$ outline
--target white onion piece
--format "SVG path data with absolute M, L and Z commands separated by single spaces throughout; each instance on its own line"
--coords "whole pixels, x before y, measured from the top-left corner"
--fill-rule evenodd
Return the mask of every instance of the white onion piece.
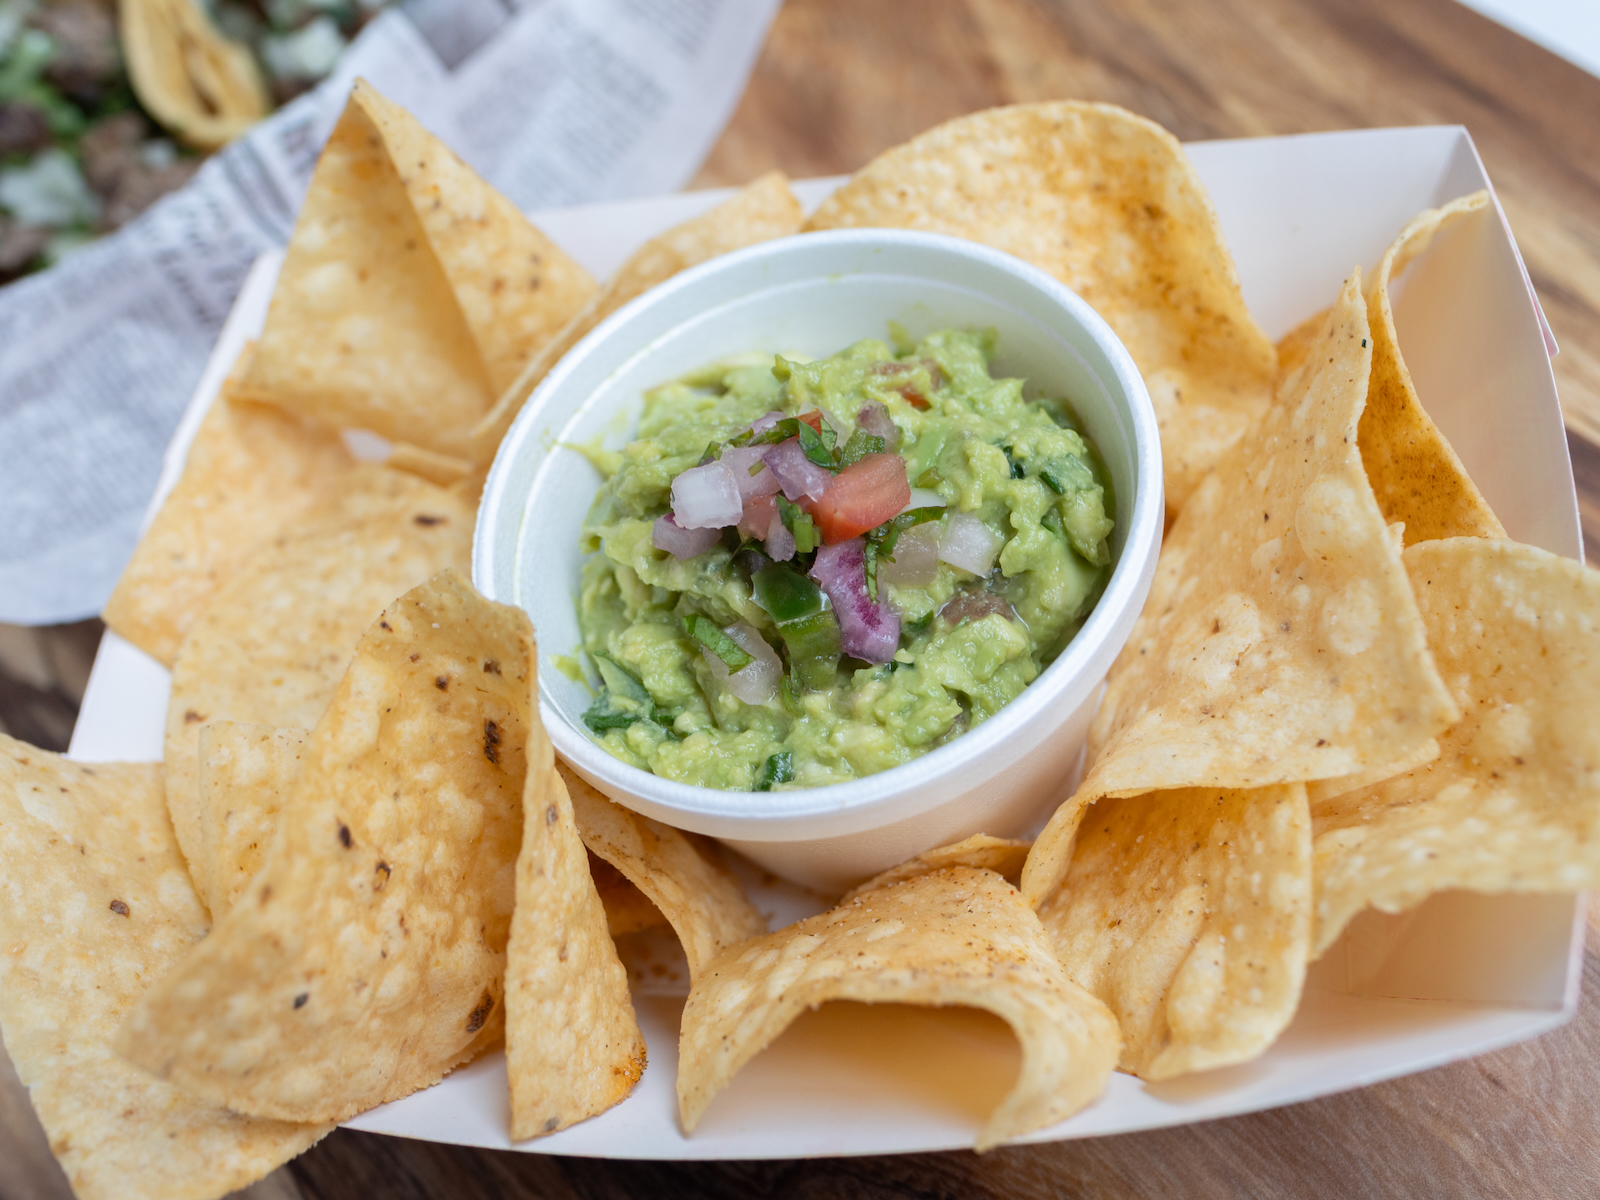
M 765 414 L 754 422 L 751 427 L 751 433 L 760 434 L 770 429 L 786 416 L 783 412 L 774 410 Z
M 671 487 L 672 511 L 677 524 L 686 529 L 719 528 L 735 524 L 740 520 L 744 505 L 734 472 L 720 460 L 681 472 L 673 481 Z
M 938 553 L 939 559 L 979 576 L 986 576 L 993 568 L 997 557 L 1005 542 L 1004 537 L 992 531 L 976 516 L 960 512 L 949 515 Z
M 730 672 L 722 660 L 708 649 L 702 649 L 702 654 L 718 682 L 737 698 L 747 704 L 758 705 L 770 701 L 776 694 L 783 671 L 781 660 L 757 631 L 747 623 L 739 622 L 725 628 L 724 632 L 752 656 L 754 660 L 738 671 Z
M 924 587 L 936 579 L 939 544 L 941 531 L 937 523 L 931 522 L 912 527 L 901 534 L 894 545 L 892 562 L 885 559 L 879 559 L 878 580 L 900 587 Z
M 793 534 L 784 524 L 780 514 L 775 507 L 765 540 L 765 546 L 768 556 L 775 562 L 788 561 L 794 557 L 796 550 L 796 544 Z
M 779 480 L 765 465 L 764 458 L 768 446 L 757 446 L 725 449 L 720 460 L 732 473 L 742 498 L 747 501 L 753 498 L 774 495 L 780 488 Z M 761 468 L 752 476 L 751 469 L 757 467 Z
M 715 528 L 688 530 L 678 525 L 670 514 L 657 518 L 652 528 L 652 544 L 658 549 L 668 552 L 680 560 L 694 558 L 710 549 L 720 541 L 720 530 Z
M 910 497 L 902 512 L 925 507 L 947 507 L 947 501 L 937 492 L 929 489 L 913 487 L 910 492 Z
M 861 408 L 857 416 L 857 428 L 866 433 L 882 438 L 885 444 L 885 450 L 896 451 L 900 437 L 900 430 L 893 422 L 886 407 L 882 403 L 874 401 Z

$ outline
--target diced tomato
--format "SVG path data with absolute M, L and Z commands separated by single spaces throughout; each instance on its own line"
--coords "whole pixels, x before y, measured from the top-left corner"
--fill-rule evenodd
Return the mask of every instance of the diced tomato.
M 926 367 L 932 387 L 936 391 L 943 381 L 937 361 L 930 359 L 922 359 L 915 363 L 903 363 L 895 361 L 879 363 L 870 368 L 870 374 L 886 378 L 887 383 L 901 394 L 915 408 L 926 411 L 930 406 L 930 399 L 918 388 L 914 379 L 907 379 L 903 382 L 897 382 L 897 377 L 912 376 L 919 365 Z
M 798 415 L 798 420 L 809 425 L 820 435 L 822 427 L 823 417 L 820 409 L 814 409 L 808 412 Z
M 869 531 L 901 512 L 911 499 L 904 458 L 894 453 L 880 453 L 866 456 L 837 475 L 820 499 L 811 504 L 809 511 L 826 544 L 843 542 Z

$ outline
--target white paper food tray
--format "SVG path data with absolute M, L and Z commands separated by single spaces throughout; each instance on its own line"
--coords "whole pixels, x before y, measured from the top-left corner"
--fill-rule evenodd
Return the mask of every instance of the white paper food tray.
M 639 971 L 638 1015 L 649 1046 L 649 1066 L 633 1095 L 608 1113 L 549 1137 L 516 1144 L 508 1139 L 509 1108 L 503 1055 L 492 1055 L 452 1074 L 439 1085 L 349 1121 L 353 1128 L 436 1141 L 560 1154 L 657 1159 L 759 1158 L 925 1151 L 970 1146 L 979 1124 L 1014 1079 L 1019 1056 L 1009 1031 L 993 1017 L 968 1012 L 832 1006 L 806 1017 L 745 1069 L 712 1105 L 692 1139 L 678 1129 L 674 1087 L 684 977 Z M 1302 1101 L 1469 1057 L 1555 1028 L 1572 1016 L 1579 992 L 1583 923 L 1578 898 L 1449 893 L 1400 918 L 1365 913 L 1312 971 L 1297 1017 L 1279 1042 L 1256 1062 L 1155 1084 L 1115 1074 L 1105 1095 L 1086 1112 L 1022 1140 L 1049 1141 L 1181 1124 Z M 1549 355 L 1554 348 L 1498 205 L 1448 231 L 1402 278 L 1395 304 L 1400 343 L 1420 395 L 1513 537 L 1573 558 L 1582 556 L 1577 504 Z M 1215 202 L 1252 311 L 1273 338 L 1330 303 L 1353 266 L 1369 270 L 1412 214 L 1489 185 L 1466 130 L 1436 127 L 1205 143 L 1187 147 Z M 98 655 L 72 745 L 72 757 L 92 761 L 160 759 L 168 680 L 166 670 L 110 633 Z M 606 277 L 646 238 L 705 210 L 729 194 L 720 190 L 537 214 L 537 223 L 597 277 Z M 173 484 L 193 433 L 243 342 L 260 329 L 279 261 L 260 261 L 241 293 L 168 455 L 158 496 Z M 816 897 L 752 875 L 753 898 L 777 926 L 818 909 Z M 802 199 L 814 206 L 838 181 L 797 184 Z M 669 958 L 676 945 L 665 935 L 646 950 Z

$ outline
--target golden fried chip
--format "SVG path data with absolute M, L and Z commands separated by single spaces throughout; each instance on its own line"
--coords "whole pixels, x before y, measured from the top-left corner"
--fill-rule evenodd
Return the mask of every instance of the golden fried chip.
M 288 249 L 255 358 L 244 382 L 245 394 L 337 426 L 367 429 L 426 451 L 458 456 L 469 448 L 468 431 L 538 346 L 560 329 L 593 293 L 593 282 L 510 205 L 404 113 L 359 81 L 317 165 Z
M 283 810 L 267 861 L 243 898 L 194 950 L 141 999 L 121 1028 L 115 1048 L 132 1061 L 204 1099 L 242 1112 L 288 1120 L 338 1120 L 429 1085 L 501 1037 L 505 950 L 512 914 L 532 670 L 532 637 L 524 612 L 482 600 L 456 572 L 447 571 L 391 604 L 363 637 L 306 751 L 303 774 Z
M 1304 363 L 1312 346 L 1319 340 L 1331 310 L 1325 309 L 1303 321 L 1277 342 L 1278 368 L 1277 377 L 1279 384 Z
M 1458 888 L 1482 892 L 1564 892 L 1600 886 L 1600 576 L 1575 562 L 1511 542 L 1467 537 L 1417 544 L 1404 555 L 1438 666 L 1466 716 L 1442 736 L 1439 759 L 1417 771 L 1313 806 L 1317 898 L 1315 953 L 1325 951 L 1355 914 L 1367 906 L 1398 913 L 1440 890 Z
M 1077 292 L 1116 331 L 1143 374 L 1161 427 L 1167 506 L 1179 510 L 1202 477 L 1266 410 L 1276 366 L 1276 353 L 1245 307 L 1234 266 L 1206 192 L 1178 142 L 1158 125 L 1112 105 L 1060 101 L 996 109 L 958 118 L 877 157 L 819 207 L 807 229 L 890 226 L 948 234 L 988 244 L 1040 267 Z
M 1312 891 L 1310 818 L 1304 785 L 1298 783 L 1247 791 L 1180 790 L 1098 802 L 1079 829 L 1071 866 L 1063 885 L 1040 909 L 1041 920 L 1068 975 L 1108 1005 L 1120 1024 L 1124 1041 L 1119 1067 L 1150 1080 L 1247 1061 L 1265 1052 L 1294 1017 L 1304 978 L 1311 934 Z
M 264 862 L 278 823 L 278 815 L 300 778 L 310 731 L 220 720 L 202 725 L 198 743 L 198 789 L 201 848 L 196 866 L 207 875 L 205 886 L 196 888 L 210 898 L 213 918 L 221 919 L 236 903 Z
M 407 111 L 383 97 L 363 80 L 357 82 L 350 95 L 378 131 L 479 350 L 490 387 L 496 395 L 511 384 L 531 358 L 579 312 L 597 291 L 594 280 L 520 213 L 516 207 L 421 126 Z
M 584 336 L 610 314 L 644 292 L 685 269 L 736 249 L 798 232 L 803 211 L 781 172 L 767 173 L 712 210 L 661 235 L 642 246 L 561 333 L 529 361 L 518 377 L 502 390 L 492 410 L 481 419 L 471 434 L 478 460 L 489 461 L 524 403 L 549 370 Z
M 387 467 L 412 473 L 440 486 L 447 487 L 457 485 L 474 471 L 474 463 L 461 457 L 423 450 L 405 443 L 396 443 L 384 463 Z
M 683 946 L 692 980 L 718 952 L 730 945 L 767 932 L 767 924 L 738 883 L 715 859 L 715 847 L 701 848 L 691 836 L 613 803 L 562 763 L 556 763 L 571 800 L 580 833 L 587 847 L 633 882 L 666 917 Z
M 1090 769 L 1077 794 L 1059 809 L 1032 849 L 1023 876 L 1023 892 L 1037 906 L 1065 874 L 1074 830 L 1085 806 L 1100 798 L 1182 788 L 1244 789 L 1349 775 L 1404 760 L 1458 716 L 1431 658 L 1399 551 L 1372 496 L 1355 442 L 1371 354 L 1358 273 L 1347 282 L 1305 369 L 1288 378 L 1267 416 L 1198 489 L 1165 540 L 1147 604 L 1109 675 L 1108 691 L 1089 732 Z
M 1018 880 L 1031 843 L 1024 840 L 999 838 L 978 833 L 960 842 L 931 849 L 877 875 L 845 894 L 839 902 L 840 906 L 848 905 L 858 896 L 881 887 L 946 867 L 961 866 L 991 870 L 1012 882 Z
M 215 902 L 205 861 L 197 775 L 198 738 L 208 721 L 226 719 L 286 728 L 311 729 L 320 718 L 362 634 L 387 603 L 446 567 L 469 568 L 474 509 L 454 492 L 384 467 L 364 464 L 351 470 L 339 497 L 318 519 L 283 530 L 255 551 L 194 621 L 174 662 L 166 735 L 167 790 L 175 831 L 208 906 Z
M 629 879 L 607 861 L 590 851 L 588 855 L 589 872 L 606 912 L 608 931 L 614 939 L 645 930 L 668 925 L 664 915 Z
M 146 1074 L 112 1053 L 111 1041 L 124 1012 L 207 932 L 206 914 L 191 886 L 166 816 L 160 764 L 78 764 L 0 735 L 0 1015 L 4 1044 L 74 1192 L 83 1200 L 212 1200 L 256 1180 L 317 1141 L 329 1127 L 259 1120 L 227 1112 Z
M 235 381 L 230 377 L 197 432 L 181 476 L 137 546 L 102 614 L 109 628 L 169 667 L 188 628 L 222 583 L 245 564 L 258 546 L 274 533 L 326 503 L 355 464 L 335 430 L 309 424 L 277 408 L 230 399 Z M 249 361 L 249 347 L 233 369 L 236 376 Z
M 608 918 L 587 868 L 587 857 L 567 791 L 555 768 L 554 752 L 539 720 L 536 701 L 530 708 L 522 847 L 515 866 L 516 908 L 511 927 L 505 978 L 506 1051 L 511 1101 L 511 1137 L 521 1139 L 555 1132 L 608 1109 L 627 1096 L 646 1066 L 646 1045 L 633 1010 L 626 974 L 608 928 Z
M 1069 979 L 1049 947 L 1045 932 L 1018 892 L 993 872 L 964 867 L 948 867 L 876 889 L 835 909 L 722 951 L 693 983 L 681 1025 L 678 1094 L 682 1126 L 692 1132 L 712 1099 L 753 1056 L 772 1042 L 801 1012 L 833 999 L 986 1009 L 1008 1022 L 1021 1044 L 1023 1064 L 1015 1086 L 977 1135 L 979 1151 L 1064 1119 L 1094 1100 L 1104 1090 L 1121 1044 L 1110 1010 Z
M 1368 288 L 1367 298 L 1373 350 L 1369 397 L 1359 423 L 1359 445 L 1370 483 L 1386 520 L 1404 522 L 1405 545 L 1459 536 L 1505 538 L 1505 530 L 1471 480 L 1451 446 L 1422 407 L 1399 348 L 1390 297 L 1390 283 L 1442 231 L 1459 222 L 1494 219 L 1487 191 L 1480 191 L 1437 209 L 1427 210 L 1415 217 L 1386 251 Z

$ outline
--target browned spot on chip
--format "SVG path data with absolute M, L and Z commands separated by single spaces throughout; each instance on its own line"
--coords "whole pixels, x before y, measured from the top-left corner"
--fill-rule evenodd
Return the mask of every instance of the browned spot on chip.
M 338 822 L 338 837 L 342 846 L 347 849 L 351 848 L 352 844 L 352 836 L 349 828 L 344 822 Z
M 476 1034 L 483 1026 L 496 1005 L 493 998 L 486 990 L 477 1005 L 469 1013 L 466 1024 L 466 1032 L 470 1034 Z
M 128 905 L 123 901 L 119 899 L 114 899 L 109 903 L 110 910 L 119 915 L 126 917 L 130 915 L 130 911 Z
M 429 527 L 445 523 L 446 519 L 441 516 L 425 514 L 418 514 L 413 519 L 416 525 L 425 527 Z
M 497 723 L 492 718 L 484 721 L 484 756 L 491 763 L 499 765 L 499 748 L 501 740 L 501 732 Z
M 206 719 L 204 715 L 193 709 L 188 709 L 184 711 L 183 720 L 185 724 L 191 724 L 203 722 Z
M 449 680 L 447 676 L 436 676 L 434 683 L 435 687 L 442 691 L 448 690 L 449 684 Z

